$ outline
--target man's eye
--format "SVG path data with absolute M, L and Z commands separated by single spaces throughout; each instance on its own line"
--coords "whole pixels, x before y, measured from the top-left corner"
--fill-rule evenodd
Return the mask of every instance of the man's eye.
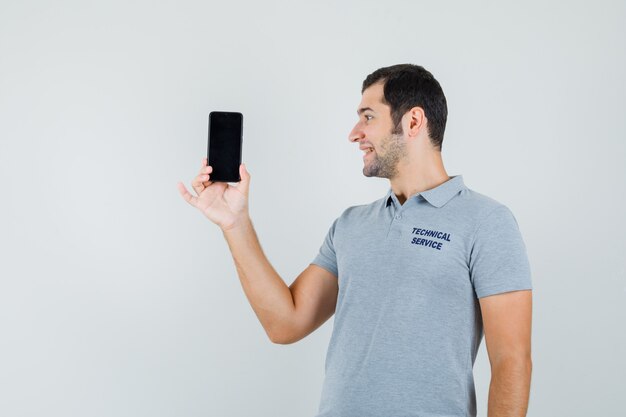
M 365 120 L 369 120 L 368 117 L 373 118 L 373 116 L 367 115 L 363 116 L 367 119 Z

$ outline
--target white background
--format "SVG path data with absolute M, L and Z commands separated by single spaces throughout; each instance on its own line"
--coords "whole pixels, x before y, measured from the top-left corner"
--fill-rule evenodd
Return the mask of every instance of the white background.
M 527 244 L 533 275 L 533 381 L 528 416 L 622 416 L 626 362 L 626 269 L 625 265 L 626 137 L 626 7 L 624 2 L 461 2 L 373 1 L 317 2 L 107 1 L 1 1 L 0 13 L 0 416 L 313 416 L 317 410 L 332 319 L 300 343 L 286 346 L 271 344 L 246 299 L 221 230 L 180 198 L 175 183 L 189 185 L 206 153 L 207 117 L 211 110 L 241 111 L 244 115 L 243 159 L 251 173 L 250 212 L 266 255 L 289 285 L 315 256 L 332 221 L 348 206 L 368 203 L 383 196 L 390 182 L 362 176 L 362 152 L 346 138 L 355 121 L 362 80 L 376 68 L 401 63 L 421 64 L 441 82 L 448 101 L 449 115 L 443 146 L 443 160 L 449 175 L 463 174 L 466 185 L 511 207 Z M 475 369 L 479 416 L 486 416 L 489 365 L 483 341 Z

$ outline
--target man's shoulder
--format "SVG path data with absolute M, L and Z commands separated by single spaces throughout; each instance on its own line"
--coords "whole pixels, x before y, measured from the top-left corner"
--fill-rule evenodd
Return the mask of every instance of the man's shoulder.
M 339 217 L 345 220 L 359 218 L 357 219 L 361 219 L 365 216 L 380 212 L 380 210 L 383 204 L 384 197 L 368 203 L 355 205 L 352 205 L 346 208 Z
M 470 216 L 475 223 L 479 224 L 494 214 L 499 214 L 512 215 L 513 213 L 507 205 L 501 201 L 493 197 L 466 187 L 460 192 L 459 197 L 452 201 L 452 208 L 456 208 L 465 215 Z
M 460 200 L 457 202 L 469 208 L 480 211 L 489 211 L 494 209 L 500 206 L 505 206 L 502 202 L 490 196 L 467 187 L 465 187 L 460 193 L 458 200 Z

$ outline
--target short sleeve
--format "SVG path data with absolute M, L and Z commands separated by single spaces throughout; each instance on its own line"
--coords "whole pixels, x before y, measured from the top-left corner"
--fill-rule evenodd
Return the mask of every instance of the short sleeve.
M 336 255 L 334 244 L 334 239 L 335 231 L 338 219 L 335 219 L 327 233 L 317 255 L 311 263 L 322 267 L 333 273 L 338 278 L 338 271 Z
M 478 298 L 505 292 L 532 289 L 531 274 L 526 248 L 515 217 L 508 207 L 501 205 L 490 213 L 482 222 L 475 233 L 474 239 L 470 254 L 470 278 Z

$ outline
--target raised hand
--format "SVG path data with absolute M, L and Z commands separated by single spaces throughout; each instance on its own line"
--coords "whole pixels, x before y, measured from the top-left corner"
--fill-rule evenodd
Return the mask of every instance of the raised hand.
M 249 191 L 250 175 L 242 162 L 239 168 L 241 180 L 236 186 L 223 182 L 210 182 L 210 174 L 212 171 L 212 167 L 207 165 L 207 157 L 203 158 L 200 171 L 191 184 L 197 196 L 193 196 L 180 181 L 177 185 L 181 196 L 190 204 L 198 209 L 208 218 L 220 227 L 223 231 L 233 228 L 245 221 L 249 218 L 248 207 L 248 195 Z

